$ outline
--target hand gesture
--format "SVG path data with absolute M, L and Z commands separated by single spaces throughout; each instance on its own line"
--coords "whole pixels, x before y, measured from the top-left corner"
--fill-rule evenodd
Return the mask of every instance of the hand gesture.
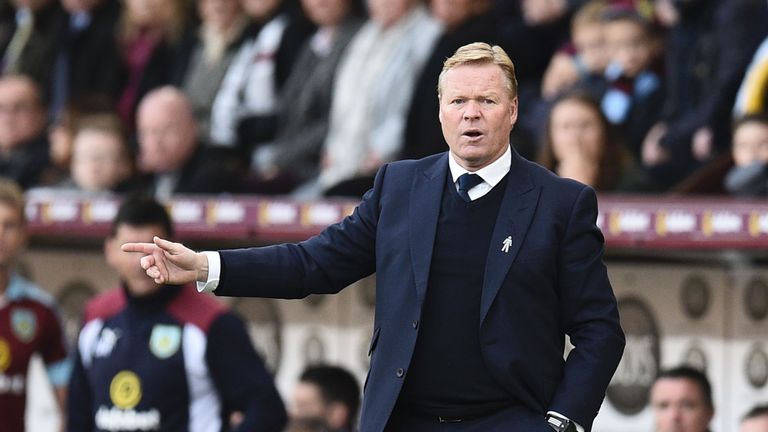
M 155 236 L 152 243 L 126 243 L 121 247 L 124 252 L 138 252 L 146 255 L 140 259 L 141 266 L 149 277 L 153 279 L 157 284 L 170 284 L 181 285 L 196 281 L 206 282 L 208 275 L 208 263 L 207 258 L 204 254 L 195 252 L 182 244 L 168 241 Z

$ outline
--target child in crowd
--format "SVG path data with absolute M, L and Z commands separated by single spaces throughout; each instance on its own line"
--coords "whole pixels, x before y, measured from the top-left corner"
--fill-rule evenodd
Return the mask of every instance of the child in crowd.
M 571 25 L 571 43 L 553 56 L 542 80 L 542 95 L 544 99 L 550 100 L 580 82 L 590 88 L 590 84 L 600 81 L 608 63 L 603 17 L 608 7 L 606 0 L 593 0 L 582 6 L 574 16 Z
M 133 164 L 125 137 L 122 122 L 116 114 L 108 113 L 89 114 L 79 118 L 71 133 L 71 154 L 69 165 L 70 177 L 49 188 L 37 188 L 30 191 L 35 194 L 48 193 L 52 190 L 59 191 L 77 191 L 91 193 L 129 192 L 135 185 L 131 182 L 134 172 Z
M 653 68 L 659 49 L 659 44 L 649 21 L 631 9 L 616 7 L 607 11 L 604 16 L 604 32 L 609 53 L 610 61 L 605 71 L 606 87 L 601 100 L 601 107 L 608 120 L 621 130 L 634 157 L 640 161 L 642 141 L 648 131 L 656 121 L 663 102 L 663 89 L 660 76 Z
M 732 154 L 735 165 L 728 173 L 725 179 L 725 187 L 728 192 L 734 195 L 747 196 L 758 196 L 763 197 L 768 195 L 768 115 L 748 115 L 737 121 L 734 127 L 732 143 Z

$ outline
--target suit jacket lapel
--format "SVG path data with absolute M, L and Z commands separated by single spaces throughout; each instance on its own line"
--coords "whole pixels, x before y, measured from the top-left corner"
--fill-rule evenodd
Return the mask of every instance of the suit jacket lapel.
M 410 246 L 413 269 L 417 293 L 418 307 L 420 311 L 426 293 L 436 232 L 437 224 L 446 176 L 448 171 L 447 152 L 441 157 L 436 159 L 435 163 L 416 173 L 413 183 L 409 206 Z
M 512 161 L 508 175 L 506 190 L 501 205 L 490 243 L 487 257 L 481 299 L 480 324 L 483 322 L 508 272 L 511 265 L 519 251 L 525 235 L 533 217 L 538 201 L 540 189 L 535 187 L 528 174 L 528 169 L 524 161 L 513 149 L 512 154 Z M 504 242 L 510 236 L 511 242 L 507 250 L 503 248 Z

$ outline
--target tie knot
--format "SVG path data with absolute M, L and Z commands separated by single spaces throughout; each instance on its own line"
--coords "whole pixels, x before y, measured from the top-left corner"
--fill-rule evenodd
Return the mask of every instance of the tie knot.
M 467 192 L 479 184 L 483 182 L 483 179 L 477 174 L 466 173 L 459 176 L 457 181 L 459 190 Z

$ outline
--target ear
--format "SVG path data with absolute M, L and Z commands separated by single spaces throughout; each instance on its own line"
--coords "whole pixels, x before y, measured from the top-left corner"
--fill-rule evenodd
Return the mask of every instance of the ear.
M 442 99 L 440 95 L 438 95 L 438 118 L 441 124 L 443 123 L 442 104 Z
M 518 97 L 516 97 L 511 101 L 510 106 L 510 124 L 514 126 L 516 123 L 518 115 Z
M 112 236 L 108 236 L 104 241 L 103 247 L 104 255 L 109 266 L 113 268 L 114 254 L 115 240 Z

